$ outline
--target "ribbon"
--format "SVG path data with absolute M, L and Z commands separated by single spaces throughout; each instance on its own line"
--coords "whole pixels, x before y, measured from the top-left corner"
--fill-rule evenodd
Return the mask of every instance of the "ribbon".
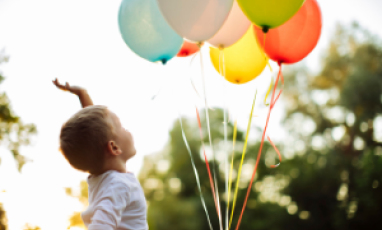
M 274 168 L 278 167 L 281 163 L 282 159 L 281 155 L 279 151 L 275 145 L 271 140 L 268 135 L 267 138 L 268 140 L 275 150 L 279 157 L 279 161 L 280 161 L 279 163 L 275 165 L 272 165 L 269 167 Z
M 202 57 L 202 53 L 200 50 L 200 57 L 201 71 L 203 87 L 204 94 L 204 98 L 207 123 L 207 128 L 209 137 L 209 141 L 211 150 L 213 157 L 213 173 L 215 185 L 215 193 L 217 202 L 218 210 L 218 214 L 220 229 L 223 230 L 222 225 L 220 207 L 219 193 L 217 183 L 216 174 L 215 163 L 216 159 L 215 154 L 213 148 L 211 135 L 210 126 L 209 116 L 207 99 L 205 83 L 204 74 L 203 62 Z M 198 43 L 199 49 L 201 50 L 202 43 Z
M 219 73 L 224 76 L 222 77 L 224 78 L 223 83 L 225 94 L 226 96 L 227 94 L 227 90 L 224 83 L 225 77 L 225 65 L 223 45 L 222 47 L 219 47 Z M 224 127 L 224 143 L 225 149 L 227 146 L 227 123 L 228 125 L 227 116 L 227 106 L 226 102 L 227 100 L 225 97 L 224 102 L 224 119 L 223 123 Z M 225 167 L 225 187 L 226 193 L 228 190 L 228 150 L 227 152 L 227 156 L 226 156 L 224 161 Z M 229 230 L 228 229 L 228 221 L 229 209 L 228 211 L 229 205 L 229 194 L 227 194 L 226 201 L 225 223 L 225 229 Z
M 200 119 L 199 112 L 196 106 L 196 112 L 199 129 L 199 131 L 201 139 L 202 146 L 204 158 L 205 158 L 206 166 L 208 172 L 210 184 L 215 205 L 217 213 L 219 213 L 218 205 L 216 200 L 216 196 L 214 187 L 214 183 L 212 178 L 210 169 L 208 160 L 205 152 L 205 148 L 203 140 L 203 136 L 202 131 Z
M 182 121 L 180 114 L 179 115 L 179 119 L 181 127 L 182 135 L 183 140 L 186 146 L 188 152 L 191 159 L 192 165 L 195 175 L 199 192 L 200 194 L 201 202 L 206 214 L 209 226 L 211 230 L 213 230 L 210 219 L 205 202 L 201 188 L 199 176 L 197 171 L 193 157 L 184 131 Z
M 236 185 L 233 202 L 232 206 L 232 210 L 230 219 L 229 224 L 229 228 L 231 227 L 233 215 L 235 207 L 237 197 L 238 189 L 239 186 L 238 186 L 242 169 L 242 167 L 246 151 L 247 144 L 248 140 L 251 123 L 253 115 L 253 112 L 255 104 L 257 93 L 257 89 L 256 91 L 252 105 L 252 107 L 248 123 L 246 136 L 244 145 L 243 149 L 241 162 L 239 168 Z
M 275 103 L 279 97 L 280 93 L 281 95 L 281 90 L 275 101 L 275 98 L 274 98 L 277 85 L 281 74 L 282 82 L 283 83 L 284 83 L 282 74 L 281 73 L 281 63 L 279 63 L 279 71 L 272 94 L 271 101 L 271 105 L 269 108 L 269 110 L 266 122 L 265 128 L 264 128 L 260 146 L 255 166 L 252 176 L 251 180 L 248 187 L 246 196 L 238 222 L 236 226 L 236 230 L 238 230 L 241 222 L 242 218 L 251 189 L 252 185 L 257 169 L 261 155 L 261 153 L 264 141 L 265 135 L 269 122 L 270 115 Z
M 235 149 L 235 145 L 237 134 L 237 119 L 234 124 L 233 141 L 233 149 L 231 158 L 231 162 L 229 176 L 229 180 L 228 185 L 229 185 L 228 190 L 227 201 L 228 199 L 227 209 L 227 213 L 229 210 L 229 206 L 230 202 L 229 201 L 231 193 L 232 176 L 233 168 L 234 159 Z M 228 216 L 226 216 L 227 222 L 228 220 Z M 227 230 L 230 229 L 226 227 Z
M 190 74 L 190 79 L 189 77 L 192 86 L 198 97 L 201 98 L 200 94 L 198 92 L 192 79 L 192 74 Z M 191 66 L 193 62 L 195 57 L 196 57 L 197 53 L 193 54 L 193 55 L 190 61 L 189 68 L 190 70 L 191 68 Z
M 273 77 L 271 75 L 271 81 L 265 97 L 264 100 L 264 105 L 268 106 L 269 104 L 270 103 L 266 103 L 266 101 L 271 91 L 272 87 L 274 83 Z
M 273 71 L 271 66 L 269 62 L 269 58 L 268 60 L 267 57 L 264 50 L 265 50 L 265 43 L 266 37 L 266 33 L 264 33 L 263 45 L 263 49 L 260 48 L 261 51 L 265 59 L 266 61 L 267 59 L 267 65 L 269 68 L 271 72 L 271 75 Z M 273 83 L 274 83 L 272 75 L 271 76 L 271 82 L 267 91 L 266 95 L 264 99 L 264 105 L 268 106 L 270 104 L 266 103 L 266 101 L 267 99 L 271 90 Z

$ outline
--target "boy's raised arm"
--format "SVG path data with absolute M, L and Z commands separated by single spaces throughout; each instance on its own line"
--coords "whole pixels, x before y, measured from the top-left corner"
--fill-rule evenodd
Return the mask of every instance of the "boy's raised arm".
M 59 83 L 58 79 L 54 79 L 56 80 L 52 81 L 55 86 L 56 84 L 56 87 L 64 91 L 68 91 L 78 96 L 82 106 L 84 108 L 88 106 L 93 105 L 93 102 L 85 89 L 77 86 L 70 86 L 68 82 L 64 85 Z

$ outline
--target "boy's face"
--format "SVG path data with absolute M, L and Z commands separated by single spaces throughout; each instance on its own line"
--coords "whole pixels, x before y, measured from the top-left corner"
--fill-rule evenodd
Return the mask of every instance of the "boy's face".
M 129 159 L 135 155 L 136 154 L 136 150 L 134 144 L 133 136 L 132 135 L 128 130 L 123 127 L 121 123 L 119 118 L 114 113 L 109 110 L 109 114 L 112 120 L 113 126 L 113 130 L 116 136 L 115 137 L 116 144 L 120 147 L 122 151 L 122 155 L 123 159 L 127 161 Z

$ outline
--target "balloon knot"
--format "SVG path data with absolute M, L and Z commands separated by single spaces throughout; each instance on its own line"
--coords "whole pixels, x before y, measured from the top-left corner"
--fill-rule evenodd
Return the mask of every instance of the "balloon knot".
M 166 59 L 162 59 L 161 61 L 164 66 L 166 64 L 168 60 Z
M 262 30 L 265 34 L 266 33 L 269 31 L 269 27 L 267 26 L 262 26 Z

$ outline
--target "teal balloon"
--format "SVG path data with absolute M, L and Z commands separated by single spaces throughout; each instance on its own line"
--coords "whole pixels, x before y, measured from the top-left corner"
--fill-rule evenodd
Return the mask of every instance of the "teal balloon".
M 155 0 L 123 0 L 120 7 L 118 18 L 119 28 L 123 39 L 129 48 L 139 56 L 152 62 L 160 61 L 164 64 L 178 53 L 183 43 L 183 39 L 169 26 L 163 17 Z

